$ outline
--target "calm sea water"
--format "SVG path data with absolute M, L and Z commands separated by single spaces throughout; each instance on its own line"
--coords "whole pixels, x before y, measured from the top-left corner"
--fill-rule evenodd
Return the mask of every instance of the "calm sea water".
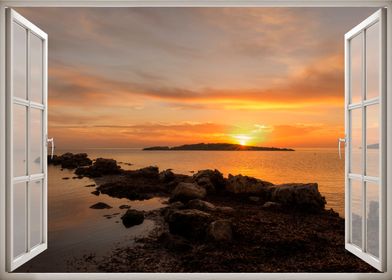
M 132 166 L 120 164 L 124 169 L 136 169 L 152 165 L 157 166 L 162 170 L 170 168 L 175 172 L 189 175 L 202 169 L 218 169 L 226 176 L 230 173 L 234 175 L 239 174 L 251 176 L 277 184 L 296 182 L 304 183 L 311 182 L 317 182 L 319 185 L 319 190 L 327 198 L 327 207 L 332 208 L 344 217 L 344 159 L 339 159 L 338 153 L 337 149 L 329 148 L 321 148 L 319 149 L 297 149 L 293 152 L 249 151 L 143 151 L 139 149 L 98 149 L 70 150 L 70 152 L 87 152 L 90 158 L 102 157 L 115 159 L 120 162 L 132 163 Z M 60 154 L 67 151 L 58 150 L 57 153 Z

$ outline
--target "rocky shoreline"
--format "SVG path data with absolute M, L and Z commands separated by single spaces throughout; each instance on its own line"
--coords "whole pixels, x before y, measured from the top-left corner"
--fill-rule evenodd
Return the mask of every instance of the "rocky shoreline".
M 230 175 L 226 178 L 217 170 L 201 170 L 191 176 L 174 173 L 170 170 L 159 171 L 158 167 L 152 166 L 136 170 L 122 170 L 114 159 L 89 159 L 87 154 L 68 154 L 48 158 L 48 163 L 75 170 L 75 178 L 86 177 L 92 178 L 96 183 L 94 195 L 104 194 L 114 197 L 132 200 L 142 200 L 154 197 L 169 197 L 168 207 L 148 212 L 144 212 L 124 207 L 121 214 L 122 223 L 127 228 L 143 223 L 144 218 L 154 219 L 156 227 L 148 238 L 138 239 L 135 246 L 117 248 L 108 256 L 98 259 L 91 257 L 79 261 L 80 272 L 94 265 L 98 271 L 115 272 L 356 272 L 376 272 L 373 268 L 364 263 L 344 249 L 344 221 L 335 211 L 325 209 L 326 199 L 319 193 L 317 183 L 295 183 L 279 185 L 251 177 L 240 175 Z M 94 209 L 111 207 L 97 203 Z

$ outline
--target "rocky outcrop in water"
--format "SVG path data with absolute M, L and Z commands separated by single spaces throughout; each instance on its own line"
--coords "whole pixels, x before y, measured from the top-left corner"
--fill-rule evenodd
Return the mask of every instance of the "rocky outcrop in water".
M 54 154 L 53 159 L 49 154 L 48 157 L 48 164 L 56 165 L 60 165 L 62 169 L 63 168 L 69 169 L 73 169 L 84 166 L 88 166 L 92 164 L 92 160 L 87 157 L 89 156 L 85 153 L 80 153 L 76 154 L 70 153 L 66 153 L 64 154 L 59 156 Z
M 138 239 L 136 248 L 124 246 L 97 264 L 100 270 L 105 271 L 128 272 L 132 271 L 157 272 L 227 272 L 316 271 L 375 271 L 344 250 L 344 220 L 332 210 L 325 210 L 325 198 L 320 194 L 317 183 L 275 185 L 269 182 L 243 175 L 230 175 L 227 179 L 217 170 L 204 170 L 197 172 L 192 176 L 177 174 L 170 170 L 159 172 L 157 166 L 128 171 L 119 169 L 116 162 L 110 161 L 109 168 L 99 169 L 100 177 L 93 177 L 97 185 L 97 192 L 115 197 L 132 199 L 143 199 L 161 195 L 171 199 L 167 206 L 158 210 L 142 212 L 123 206 L 119 207 L 125 212 L 122 217 L 123 226 L 130 227 L 143 223 L 145 218 L 152 219 L 157 227 L 149 237 Z M 379 206 L 373 203 L 369 208 L 370 214 L 376 217 Z M 376 248 L 378 242 L 370 245 Z
M 111 159 L 97 158 L 93 163 L 92 165 L 85 167 L 80 167 L 75 170 L 75 174 L 92 178 L 96 177 L 100 177 L 104 175 L 107 175 L 120 174 L 122 171 L 121 167 L 119 166 L 115 160 Z

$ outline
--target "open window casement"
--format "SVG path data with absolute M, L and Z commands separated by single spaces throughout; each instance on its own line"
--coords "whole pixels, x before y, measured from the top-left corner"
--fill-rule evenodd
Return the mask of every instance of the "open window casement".
M 345 245 L 346 249 L 379 270 L 384 272 L 386 263 L 386 127 L 386 9 L 381 9 L 362 22 L 345 35 L 345 125 L 346 141 L 345 158 L 346 162 L 345 171 Z
M 6 190 L 7 196 L 7 271 L 12 271 L 32 258 L 47 249 L 47 151 L 46 147 L 47 131 L 47 34 L 11 9 L 7 9 L 7 76 L 6 80 L 7 86 L 7 186 Z

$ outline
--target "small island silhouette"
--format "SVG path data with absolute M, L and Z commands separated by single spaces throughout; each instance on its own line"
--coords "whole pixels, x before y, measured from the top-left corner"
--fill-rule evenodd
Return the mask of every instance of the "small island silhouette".
M 167 146 L 159 146 L 147 147 L 142 150 L 149 151 L 153 151 L 157 150 L 164 151 L 176 151 L 180 150 L 199 151 L 294 151 L 294 149 L 286 148 L 269 147 L 253 146 L 241 145 L 237 144 L 225 143 L 199 143 L 195 144 L 186 144 L 184 145 L 171 147 Z

